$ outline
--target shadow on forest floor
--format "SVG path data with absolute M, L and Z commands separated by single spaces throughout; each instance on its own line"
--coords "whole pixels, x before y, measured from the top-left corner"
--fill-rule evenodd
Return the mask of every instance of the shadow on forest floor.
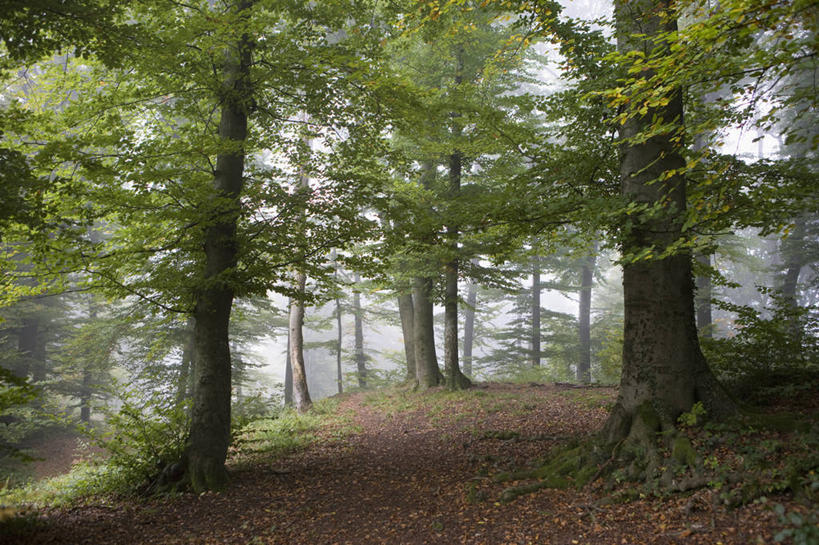
M 614 388 L 573 388 L 557 385 L 483 384 L 469 391 L 415 393 L 399 389 L 343 395 L 335 411 L 345 416 L 311 431 L 315 437 L 280 455 L 237 451 L 232 458 L 232 483 L 223 493 L 181 494 L 144 500 L 96 499 L 72 508 L 46 510 L 10 541 L 0 534 L 0 543 L 48 543 L 171 544 L 194 543 L 264 544 L 413 544 L 417 543 L 466 544 L 574 544 L 699 543 L 735 545 L 771 543 L 784 526 L 800 532 L 797 522 L 810 526 L 810 508 L 779 492 L 772 482 L 769 497 L 729 509 L 722 500 L 724 490 L 710 485 L 682 494 L 652 496 L 626 486 L 613 492 L 599 482 L 582 489 L 543 489 L 509 503 L 498 501 L 507 483 L 497 483 L 493 476 L 533 464 L 552 448 L 590 435 L 602 424 L 616 394 Z M 783 463 L 797 438 L 789 432 L 745 437 L 770 464 Z M 715 442 L 705 455 L 712 464 L 727 463 L 736 453 L 735 446 Z

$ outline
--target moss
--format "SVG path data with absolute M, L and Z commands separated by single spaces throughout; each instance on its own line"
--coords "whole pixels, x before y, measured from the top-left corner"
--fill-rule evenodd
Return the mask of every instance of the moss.
M 684 436 L 679 436 L 674 439 L 672 450 L 672 459 L 681 466 L 693 467 L 695 465 L 696 457 L 696 452 L 688 438 Z
M 636 412 L 636 418 L 633 427 L 637 427 L 641 424 L 646 432 L 658 432 L 661 428 L 661 420 L 659 415 L 653 406 L 649 401 L 646 401 L 637 407 Z

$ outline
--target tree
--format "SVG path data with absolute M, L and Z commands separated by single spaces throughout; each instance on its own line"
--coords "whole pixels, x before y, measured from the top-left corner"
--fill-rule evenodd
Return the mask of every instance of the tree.
M 590 255 L 581 258 L 580 277 L 580 290 L 578 321 L 578 330 L 580 354 L 576 372 L 577 381 L 587 385 L 591 380 L 591 307 L 592 291 L 598 247 L 596 241 L 592 246 Z
M 623 277 L 625 311 L 623 369 L 617 402 L 600 434 L 604 442 L 612 446 L 624 440 L 653 445 L 657 431 L 674 429 L 677 417 L 699 400 L 714 417 L 733 412 L 733 404 L 714 378 L 700 349 L 695 325 L 690 252 L 672 248 L 681 238 L 686 205 L 684 162 L 682 155 L 682 98 L 679 86 L 659 91 L 650 103 L 643 102 L 628 116 L 620 129 L 621 153 L 620 164 L 622 195 L 638 211 L 622 229 L 621 243 L 624 256 Z M 618 51 L 623 57 L 668 51 L 668 45 L 658 37 L 677 28 L 669 4 L 661 0 L 641 0 L 637 2 L 617 2 L 615 8 Z
M 238 264 L 236 228 L 240 213 L 240 200 L 244 183 L 245 141 L 248 136 L 248 113 L 252 105 L 253 90 L 250 79 L 252 40 L 244 26 L 248 11 L 252 5 L 251 0 L 241 0 L 233 5 L 231 11 L 240 30 L 223 52 L 222 83 L 217 102 L 221 109 L 218 136 L 232 151 L 223 151 L 217 155 L 208 215 L 215 219 L 204 230 L 204 286 L 196 291 L 193 317 L 196 360 L 194 367 L 194 386 L 188 457 L 189 479 L 194 490 L 221 488 L 227 479 L 224 463 L 230 441 L 231 367 L 228 330 L 235 289 L 227 276 Z
M 354 357 L 356 365 L 356 374 L 359 388 L 367 388 L 367 370 L 366 366 L 367 358 L 364 349 L 363 322 L 363 310 L 361 304 L 361 293 L 358 287 L 361 281 L 360 277 L 357 273 L 354 278 L 354 282 L 357 286 L 353 288 L 354 339 L 355 340 L 354 351 Z

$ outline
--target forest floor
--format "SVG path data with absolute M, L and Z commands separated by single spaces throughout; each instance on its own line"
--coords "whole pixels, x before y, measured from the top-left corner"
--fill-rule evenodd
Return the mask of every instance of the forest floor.
M 221 493 L 183 494 L 147 499 L 92 500 L 79 507 L 45 510 L 29 533 L 5 539 L 0 534 L 0 543 L 30 544 L 310 544 L 557 544 L 706 544 L 741 545 L 774 543 L 774 535 L 781 530 L 783 517 L 770 506 L 780 504 L 786 512 L 810 516 L 808 508 L 784 495 L 730 509 L 718 501 L 719 491 L 709 487 L 665 497 L 638 497 L 627 502 L 605 502 L 610 495 L 598 482 L 581 490 L 542 489 L 505 504 L 498 499 L 507 483 L 498 483 L 491 477 L 501 472 L 526 467 L 553 447 L 594 432 L 603 422 L 616 394 L 613 389 L 530 384 L 486 384 L 465 393 L 430 392 L 421 394 L 399 390 L 377 393 L 344 394 L 336 408 L 345 418 L 320 428 L 314 442 L 282 456 L 234 452 L 231 458 L 231 485 Z

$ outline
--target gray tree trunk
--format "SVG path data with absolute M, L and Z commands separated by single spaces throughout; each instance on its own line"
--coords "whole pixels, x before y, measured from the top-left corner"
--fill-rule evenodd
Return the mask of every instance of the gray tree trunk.
M 290 303 L 289 326 L 290 337 L 289 350 L 293 383 L 293 403 L 298 412 L 305 413 L 312 405 L 307 383 L 304 355 L 303 327 L 305 311 L 304 301 L 299 298 L 293 298 Z M 297 270 L 294 282 L 297 292 L 304 293 L 306 282 L 306 274 Z
M 367 388 L 367 379 L 366 356 L 364 349 L 363 328 L 363 311 L 361 305 L 360 291 L 355 289 L 353 293 L 354 333 L 354 352 L 356 367 L 358 384 L 360 388 Z M 357 285 L 360 281 L 360 277 L 357 273 L 353 279 Z
M 533 367 L 539 367 L 541 362 L 541 291 L 540 268 L 540 259 L 535 255 L 532 265 L 532 274 L 533 278 L 532 285 L 532 322 L 531 339 L 530 343 L 531 347 L 531 353 L 530 362 Z
M 713 337 L 712 305 L 711 307 L 712 291 L 712 286 L 710 274 L 696 276 L 696 293 L 695 297 L 696 319 L 697 328 L 701 337 L 709 338 Z M 711 263 L 711 255 L 699 252 L 695 254 L 695 259 L 705 267 L 710 267 Z
M 733 405 L 712 374 L 699 347 L 693 305 L 694 292 L 690 254 L 680 253 L 658 260 L 627 262 L 623 268 L 625 318 L 622 378 L 617 401 L 602 431 L 602 439 L 611 445 L 629 437 L 639 440 L 653 440 L 655 432 L 673 427 L 679 414 L 689 410 L 696 401 L 702 401 L 710 414 L 719 416 L 733 411 Z M 621 128 L 621 192 L 628 201 L 658 207 L 657 213 L 633 216 L 633 226 L 621 234 L 625 257 L 649 246 L 661 251 L 680 236 L 686 203 L 684 175 L 679 174 L 663 179 L 663 174 L 671 170 L 685 168 L 677 135 L 671 132 L 656 135 L 643 142 L 628 141 L 650 128 L 653 119 L 682 125 L 682 103 L 680 90 L 669 91 L 667 105 L 649 109 L 646 115 L 630 118 Z M 619 52 L 648 51 L 664 46 L 653 41 L 656 34 L 677 28 L 673 18 L 663 17 L 669 5 L 661 0 L 619 0 L 614 4 Z
M 464 330 L 463 353 L 463 363 L 464 373 L 469 377 L 473 377 L 473 359 L 474 337 L 474 329 L 477 298 L 477 284 L 474 282 L 469 282 L 467 292 L 466 307 L 464 315 Z
M 285 373 L 284 394 L 284 402 L 286 407 L 293 406 L 293 380 L 292 363 L 290 347 L 291 345 L 289 324 L 288 322 L 287 339 L 287 345 Z M 288 311 L 292 304 L 292 300 L 288 302 Z
M 470 380 L 461 372 L 459 361 L 458 337 L 458 298 L 459 252 L 458 246 L 459 232 L 459 226 L 456 221 L 451 221 L 446 227 L 448 243 L 451 254 L 451 260 L 445 264 L 444 333 L 444 357 L 447 387 L 454 390 L 468 388 L 471 384 Z M 449 180 L 448 197 L 451 202 L 456 202 L 460 197 L 460 191 L 463 163 L 463 154 L 456 148 L 449 156 Z M 464 65 L 463 56 L 463 48 L 459 46 L 456 52 L 457 67 L 454 81 L 456 86 L 461 85 Z M 453 136 L 457 138 L 462 134 L 457 122 L 453 122 L 452 129 Z M 460 116 L 456 113 L 452 113 L 453 120 Z
M 593 284 L 596 262 L 597 242 L 592 245 L 592 254 L 583 258 L 581 268 L 581 282 L 579 302 L 578 327 L 580 353 L 576 376 L 578 383 L 587 384 L 591 382 L 591 305 Z
M 428 278 L 415 277 L 413 283 L 414 325 L 416 366 L 418 386 L 422 389 L 436 386 L 441 383 L 443 377 L 438 366 L 435 346 L 433 312 L 433 304 L 431 298 L 432 280 Z
M 342 351 L 342 343 L 343 339 L 342 322 L 342 311 L 340 298 L 336 297 L 335 302 L 336 306 L 335 311 L 337 335 L 336 342 L 336 372 L 337 390 L 338 394 L 343 393 Z
M 237 267 L 237 246 L 236 231 L 240 210 L 240 197 L 243 187 L 244 151 L 240 146 L 235 151 L 218 153 L 210 203 L 212 222 L 205 228 L 204 252 L 205 256 L 203 288 L 196 292 L 194 309 L 196 358 L 193 401 L 187 457 L 189 481 L 194 491 L 220 488 L 227 482 L 227 472 L 224 464 L 230 440 L 231 402 L 231 365 L 228 338 L 228 328 L 234 294 L 234 289 L 226 275 Z M 247 110 L 252 94 L 249 78 L 251 60 L 249 36 L 245 35 L 234 45 L 228 47 L 223 67 L 223 84 L 219 99 L 221 106 L 219 136 L 224 143 L 243 143 L 247 137 Z M 240 0 L 235 7 L 238 12 L 248 9 L 252 2 Z
M 415 382 L 416 378 L 416 362 L 414 332 L 414 310 L 412 297 L 412 293 L 402 293 L 398 298 L 398 305 L 401 322 L 406 361 L 406 369 L 407 373 L 406 378 L 406 382 Z
M 195 326 L 193 317 L 188 317 L 183 333 L 183 346 L 180 365 L 180 371 L 177 380 L 175 403 L 177 406 L 191 398 L 191 373 L 195 358 L 195 349 L 194 334 Z
M 21 378 L 27 378 L 31 374 L 35 366 L 34 362 L 38 356 L 40 340 L 39 324 L 39 319 L 35 317 L 27 317 L 22 319 L 22 325 L 16 330 L 17 336 L 17 348 L 19 356 L 12 368 L 13 373 Z

